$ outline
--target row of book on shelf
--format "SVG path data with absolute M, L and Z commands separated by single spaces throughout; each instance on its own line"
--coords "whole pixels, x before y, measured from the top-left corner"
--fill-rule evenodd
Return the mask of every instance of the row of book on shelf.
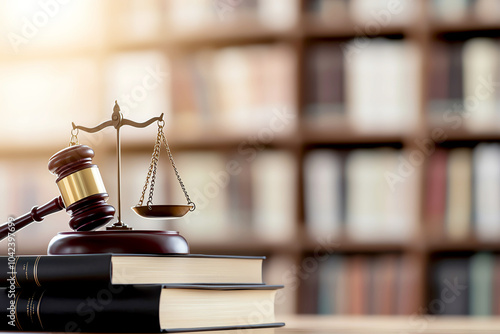
M 137 68 L 137 80 L 146 74 L 144 67 L 160 64 L 163 71 L 171 71 L 171 101 L 166 101 L 156 89 L 148 93 L 148 98 L 140 103 L 140 109 L 174 110 L 174 123 L 193 128 L 202 124 L 219 125 L 227 131 L 258 130 L 269 125 L 277 109 L 284 109 L 291 115 L 297 115 L 295 95 L 296 58 L 290 45 L 275 43 L 201 50 L 170 59 L 170 63 L 159 54 L 119 55 L 113 61 L 112 76 L 119 78 L 118 82 L 128 82 L 131 78 L 118 76 L 122 60 L 142 63 Z M 372 38 L 360 46 L 357 40 L 312 43 L 306 47 L 304 92 L 306 119 L 319 126 L 349 123 L 353 130 L 364 132 L 402 133 L 415 124 L 420 106 L 420 83 L 422 70 L 420 53 L 413 41 L 402 39 Z M 456 127 L 463 125 L 469 130 L 476 131 L 497 129 L 500 117 L 497 111 L 499 96 L 497 89 L 500 45 L 497 39 L 483 37 L 464 40 L 436 41 L 432 43 L 427 97 L 430 122 Z M 119 97 L 125 92 L 133 90 L 133 86 L 116 82 L 111 88 L 114 94 Z M 138 114 L 139 107 L 132 108 L 127 104 L 126 109 Z M 293 121 L 286 130 L 294 130 Z M 134 100 L 131 105 L 139 104 Z
M 361 28 L 366 24 L 377 22 L 376 24 L 387 26 L 398 26 L 411 24 L 416 17 L 415 14 L 419 4 L 416 1 L 406 0 L 395 2 L 384 0 L 378 0 L 372 1 L 368 0 L 310 0 L 306 2 L 306 13 L 311 16 L 315 20 L 319 20 L 326 24 L 330 24 L 344 21 L 348 18 L 355 24 Z
M 326 235 L 339 239 L 347 236 L 351 240 L 367 242 L 395 242 L 407 240 L 412 237 L 415 231 L 417 215 L 417 171 L 394 182 L 391 177 L 397 173 L 402 163 L 409 163 L 401 150 L 389 148 L 380 148 L 376 149 L 356 149 L 348 151 L 328 149 L 311 150 L 304 158 L 304 206 L 306 226 L 310 236 L 314 238 Z
M 438 149 L 430 158 L 427 173 L 425 196 L 425 219 L 429 232 L 438 238 L 443 237 L 457 240 L 466 239 L 472 235 L 483 241 L 497 241 L 500 237 L 500 208 L 498 204 L 500 200 L 500 145 L 496 143 L 482 143 L 473 148 L 462 147 L 448 150 Z
M 427 277 L 421 277 L 417 260 L 409 255 L 388 254 L 380 255 L 332 255 L 320 262 L 317 270 L 309 271 L 300 289 L 299 302 L 299 312 L 309 314 L 367 314 L 376 315 L 417 314 L 428 313 L 438 315 L 466 315 L 483 316 L 500 315 L 500 259 L 498 255 L 485 252 L 480 252 L 470 256 L 445 256 L 431 257 L 430 269 Z M 417 288 L 420 279 L 428 280 L 429 292 L 423 299 Z
M 193 53 L 185 54 L 181 57 L 174 57 L 171 62 L 172 98 L 172 108 L 175 112 L 175 123 L 188 129 L 198 124 L 209 124 L 213 126 L 223 126 L 226 132 L 261 129 L 270 126 L 271 119 L 276 116 L 276 109 L 283 109 L 292 115 L 296 116 L 295 103 L 295 54 L 289 45 L 277 43 L 271 44 L 259 44 L 247 46 L 236 46 L 217 49 L 203 49 Z M 288 124 L 288 128 L 281 131 L 293 129 L 292 124 Z
M 218 1 L 204 0 L 198 0 L 187 2 L 180 0 L 174 0 L 167 4 L 165 11 L 165 18 L 167 23 L 174 32 L 195 29 L 202 29 L 211 28 L 237 22 L 246 22 L 276 29 L 290 28 L 297 20 L 299 5 L 299 1 L 295 0 L 279 0 L 271 2 L 259 0 L 245 1 L 230 1 L 222 0 Z M 152 7 L 151 11 L 156 11 Z
M 481 252 L 468 256 L 450 256 L 435 258 L 430 268 L 430 300 L 427 308 L 429 313 L 447 315 L 468 315 L 483 316 L 500 315 L 500 257 L 496 254 L 485 252 Z
M 402 133 L 415 124 L 419 103 L 420 62 L 420 54 L 415 44 L 406 40 L 376 38 L 367 40 L 361 47 L 358 40 L 343 42 L 325 42 L 314 44 L 307 49 L 305 66 L 306 80 L 304 86 L 306 101 L 305 111 L 306 119 L 318 125 L 335 125 L 335 121 L 346 122 L 356 131 L 367 132 Z
M 410 162 L 401 150 L 381 148 L 379 149 L 357 149 L 349 151 L 322 149 L 312 151 L 307 154 L 304 161 L 305 218 L 307 230 L 312 237 L 318 237 L 326 234 L 340 238 L 347 235 L 351 240 L 365 241 L 402 241 L 412 236 L 414 232 L 418 215 L 417 200 L 417 171 L 392 184 L 391 175 L 395 175 L 404 163 L 411 168 Z M 497 241 L 500 237 L 500 149 L 500 145 L 495 143 L 482 143 L 473 148 L 462 147 L 446 150 L 440 148 L 431 154 L 425 173 L 424 217 L 426 233 L 437 239 L 448 238 L 454 240 L 464 240 L 472 236 L 483 241 Z
M 270 333 L 267 329 L 285 325 L 275 321 L 274 306 L 276 293 L 283 286 L 263 284 L 262 268 L 264 257 L 213 256 L 201 255 L 143 255 L 91 254 L 87 255 L 31 256 L 0 256 L 0 265 L 3 269 L 0 275 L 0 329 L 12 331 L 75 332 L 128 332 L 133 333 L 154 332 L 171 332 L 243 330 L 250 333 Z
M 418 277 L 418 265 L 412 257 L 394 254 L 378 255 L 355 255 L 331 255 L 326 260 L 319 262 L 319 268 L 315 271 L 311 271 L 301 287 L 300 294 L 299 312 L 309 314 L 364 314 L 381 315 L 412 314 L 418 310 L 418 292 L 416 288 Z
M 419 108 L 419 98 L 420 62 L 416 46 L 409 41 L 376 38 L 366 42 L 361 51 L 355 40 L 350 42 L 324 42 L 311 45 L 307 50 L 306 63 L 306 83 L 304 87 L 306 98 L 306 118 L 320 125 L 348 121 L 354 130 L 376 132 L 381 130 L 385 133 L 403 131 L 414 124 Z M 499 64 L 500 44 L 496 38 L 473 38 L 465 41 L 456 40 L 433 42 L 428 81 L 428 105 L 430 122 L 434 124 L 444 124 L 454 128 L 463 126 L 472 131 L 494 130 L 499 127 L 500 116 L 498 112 L 499 94 L 496 87 L 499 77 Z
M 342 19 L 349 15 L 355 24 L 363 24 L 377 19 L 387 25 L 400 25 L 411 24 L 417 17 L 419 2 L 408 0 L 394 2 L 389 0 L 311 0 L 306 2 L 308 13 L 312 14 L 328 23 L 331 22 L 331 18 Z M 493 0 L 456 1 L 452 0 L 433 0 L 429 1 L 422 1 L 422 3 L 428 3 L 428 15 L 438 22 L 462 22 L 465 20 L 476 19 L 485 22 L 497 22 L 499 16 L 498 12 L 500 7 L 497 1 Z
M 198 0 L 194 2 L 173 1 L 169 6 L 167 20 L 173 28 L 187 29 L 222 26 L 226 23 L 237 22 L 249 22 L 271 28 L 291 28 L 297 21 L 300 9 L 301 11 L 300 1 L 281 0 L 270 3 L 264 0 L 240 1 L 230 1 L 222 0 L 213 2 L 209 0 Z M 388 25 L 406 24 L 415 18 L 416 2 L 409 0 L 401 0 L 396 3 L 386 0 L 312 0 L 305 3 L 306 13 L 331 24 L 332 20 L 344 19 L 348 16 L 357 24 L 362 24 L 380 17 Z
M 466 40 L 456 40 L 435 42 L 431 49 L 431 66 L 428 89 L 428 105 L 430 122 L 436 124 L 444 124 L 454 129 L 462 126 L 471 131 L 481 131 L 498 129 L 500 125 L 499 101 L 500 97 L 497 85 L 500 78 L 499 66 L 500 44 L 499 39 L 483 37 L 479 37 Z
M 437 20 L 443 22 L 463 22 L 467 20 L 474 19 L 484 22 L 498 22 L 500 6 L 497 1 L 493 0 L 458 1 L 440 0 L 431 0 L 430 5 L 431 15 Z
M 420 55 L 414 43 L 404 40 L 395 40 L 376 38 L 364 43 L 361 51 L 358 41 L 315 43 L 307 47 L 305 66 L 306 77 L 303 84 L 306 100 L 305 112 L 307 119 L 319 125 L 331 125 L 336 122 L 347 123 L 355 130 L 363 132 L 401 132 L 413 126 L 417 117 L 419 106 Z M 283 108 L 293 115 L 297 114 L 295 97 L 296 58 L 291 47 L 284 44 L 271 44 L 209 49 L 205 49 L 186 55 L 181 59 L 172 59 L 172 108 L 175 112 L 175 121 L 188 127 L 203 121 L 213 125 L 226 125 L 227 131 L 257 129 L 268 126 L 276 108 Z

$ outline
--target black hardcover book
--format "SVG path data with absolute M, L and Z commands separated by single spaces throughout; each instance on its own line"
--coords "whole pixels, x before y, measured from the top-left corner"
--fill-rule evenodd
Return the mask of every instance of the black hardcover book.
M 469 311 L 470 275 L 469 258 L 465 257 L 458 257 L 456 258 L 445 258 L 437 259 L 433 264 L 431 274 L 429 313 L 433 314 L 442 315 L 468 315 Z
M 106 285 L 110 283 L 115 284 L 262 284 L 262 264 L 265 257 L 201 255 L 137 255 L 93 254 L 92 255 L 22 256 L 11 258 L 4 256 L 0 257 L 0 287 L 7 287 L 13 284 L 18 287 L 41 286 L 67 284 L 99 284 Z
M 253 285 L 230 285 L 226 286 L 216 285 L 110 285 L 99 288 L 77 288 L 70 290 L 53 287 L 45 289 L 23 290 L 12 293 L 10 289 L 2 288 L 0 294 L 0 330 L 75 332 L 178 332 L 273 327 L 285 325 L 274 321 L 274 299 L 276 290 L 283 286 Z

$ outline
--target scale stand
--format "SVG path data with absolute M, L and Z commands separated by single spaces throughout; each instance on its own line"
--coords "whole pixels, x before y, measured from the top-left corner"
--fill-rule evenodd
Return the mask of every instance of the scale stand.
M 61 232 L 51 240 L 48 249 L 48 255 L 109 253 L 136 254 L 189 254 L 189 247 L 187 241 L 176 231 L 144 230 L 134 230 L 122 222 L 121 217 L 121 149 L 120 128 L 126 125 L 138 128 L 144 128 L 156 121 L 160 127 L 150 168 L 139 205 L 133 208 L 136 213 L 145 218 L 171 219 L 181 217 L 195 208 L 194 203 L 190 200 L 177 170 L 165 137 L 163 133 L 163 114 L 142 123 L 139 123 L 123 118 L 116 100 L 111 119 L 93 128 L 88 128 L 81 126 L 77 126 L 73 123 L 72 140 L 71 145 L 77 144 L 76 136 L 73 132 L 80 130 L 91 133 L 97 132 L 107 127 L 113 126 L 117 131 L 117 167 L 118 189 L 118 209 L 117 220 L 112 226 L 107 227 L 105 231 Z M 188 205 L 162 205 L 158 206 L 152 205 L 152 198 L 154 187 L 154 180 L 156 176 L 156 167 L 159 155 L 159 147 L 162 139 L 165 144 L 171 163 L 181 187 L 188 201 Z M 152 175 L 149 199 L 146 207 L 141 205 L 150 179 Z

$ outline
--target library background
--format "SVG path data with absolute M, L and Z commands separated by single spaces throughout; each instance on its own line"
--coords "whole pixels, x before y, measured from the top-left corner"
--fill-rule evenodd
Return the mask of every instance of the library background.
M 90 127 L 109 119 L 116 99 L 125 117 L 139 122 L 165 112 L 166 131 L 178 169 L 198 209 L 177 222 L 144 221 L 125 208 L 122 220 L 137 229 L 178 229 L 189 241 L 192 253 L 266 255 L 265 282 L 287 285 L 277 302 L 278 314 L 419 314 L 500 315 L 500 5 L 498 1 L 325 0 L 87 1 L 0 1 L 0 125 L 0 217 L 18 216 L 58 195 L 54 177 L 47 169 L 48 157 L 68 145 L 72 122 Z M 145 129 L 123 128 L 123 207 L 134 206 L 140 198 L 156 136 L 155 126 Z M 110 197 L 109 202 L 116 207 L 115 131 L 110 128 L 94 135 L 79 133 L 80 143 L 92 146 Z M 17 233 L 17 254 L 44 254 L 49 240 L 59 231 L 69 231 L 68 214 L 58 213 Z M 174 203 L 185 201 L 165 153 L 161 152 L 155 202 Z

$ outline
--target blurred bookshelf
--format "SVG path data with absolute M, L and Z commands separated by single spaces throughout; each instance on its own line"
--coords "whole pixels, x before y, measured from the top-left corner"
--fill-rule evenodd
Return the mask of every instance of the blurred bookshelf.
M 187 238 L 194 253 L 267 255 L 270 260 L 266 282 L 286 285 L 284 303 L 278 305 L 280 313 L 359 314 L 453 314 L 500 315 L 499 305 L 465 297 L 448 309 L 434 309 L 444 282 L 461 276 L 471 291 L 488 294 L 477 286 L 488 285 L 490 294 L 500 301 L 500 267 L 500 94 L 495 90 L 500 79 L 500 12 L 496 1 L 276 0 L 206 1 L 112 1 L 61 5 L 60 18 L 14 53 L 10 44 L 0 45 L 0 70 L 6 70 L 0 79 L 0 106 L 6 114 L 0 137 L 0 192 L 7 200 L 0 204 L 1 216 L 18 215 L 58 195 L 44 160 L 67 144 L 72 123 L 90 126 L 109 118 L 114 100 L 118 99 L 125 117 L 140 121 L 165 112 L 167 134 L 177 165 L 198 210 L 180 222 L 142 222 L 126 211 L 123 220 L 138 229 L 158 228 L 177 229 Z M 143 185 L 157 130 L 153 126 L 145 131 L 123 130 L 124 169 L 124 203 L 135 206 Z M 19 253 L 42 253 L 53 234 L 69 229 L 66 215 L 58 214 L 19 233 Z M 94 137 L 80 133 L 80 142 L 93 147 L 110 196 L 110 203 L 115 205 L 114 132 L 106 131 Z M 185 202 L 165 159 L 160 161 L 160 176 L 155 202 Z M 0 8 L 5 33 L 18 30 L 21 24 L 3 16 L 34 15 L 15 8 Z M 492 81 L 473 110 L 467 110 L 467 98 L 473 97 L 481 75 L 488 80 Z M 68 32 L 63 30 L 73 14 L 80 17 Z M 85 30 L 77 22 L 96 22 Z M 29 91 L 28 99 L 16 92 Z M 483 274 L 472 275 L 471 267 Z

